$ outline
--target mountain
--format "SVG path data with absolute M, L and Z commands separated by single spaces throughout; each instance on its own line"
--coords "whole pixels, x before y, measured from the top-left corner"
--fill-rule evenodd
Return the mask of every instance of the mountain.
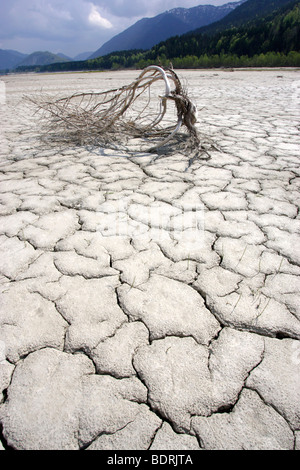
M 228 3 L 222 6 L 202 5 L 190 8 L 175 8 L 164 12 L 152 18 L 143 18 L 130 27 L 125 30 L 108 41 L 88 58 L 91 59 L 108 54 L 115 51 L 137 49 L 147 50 L 156 44 L 174 35 L 180 35 L 200 27 L 217 21 L 229 14 L 233 10 L 238 6 L 242 4 L 245 0 Z
M 63 53 L 57 53 L 56 55 L 63 59 L 67 60 L 65 61 L 69 61 L 73 60 L 72 58 L 68 56 Z
M 79 61 L 86 60 L 92 53 L 91 51 L 79 54 L 75 57 L 73 59 L 66 55 L 62 53 L 53 54 L 53 53 L 47 51 L 45 52 L 35 52 L 31 54 L 24 54 L 14 50 L 6 50 L 0 49 L 0 70 L 12 70 L 19 66 L 25 66 L 46 65 L 58 62 Z
M 70 61 L 70 59 L 61 57 L 60 55 L 54 54 L 48 51 L 37 51 L 25 57 L 25 59 L 18 63 L 18 66 L 24 66 L 47 65 L 53 63 Z
M 247 10 L 242 14 L 243 22 L 238 26 L 228 27 L 214 34 L 210 34 L 199 32 L 172 37 L 154 46 L 149 50 L 127 50 L 115 52 L 94 59 L 61 63 L 56 63 L 45 66 L 18 67 L 17 72 L 35 71 L 52 72 L 57 71 L 108 70 L 120 68 L 133 68 L 142 69 L 151 64 L 159 64 L 168 67 L 171 60 L 175 69 L 184 68 L 237 67 L 300 67 L 300 0 L 275 2 L 277 7 L 266 15 L 261 15 L 259 9 L 254 19 L 251 10 L 253 5 L 258 5 L 258 0 L 247 0 Z M 264 0 L 263 7 L 271 6 L 271 0 Z M 246 11 L 250 12 L 249 17 Z
M 165 41 L 160 43 L 145 53 L 143 59 L 152 61 L 157 57 L 164 55 L 165 58 L 174 60 L 174 65 L 178 67 L 175 58 L 185 57 L 196 58 L 204 55 L 209 56 L 229 54 L 230 55 L 253 57 L 255 55 L 271 53 L 272 52 L 286 55 L 300 52 L 300 0 L 288 1 L 283 0 L 274 2 L 270 0 L 259 1 L 266 7 L 266 4 L 276 3 L 276 7 L 281 3 L 281 8 L 276 9 L 266 15 L 260 15 L 258 10 L 254 20 L 252 13 L 248 16 L 244 14 L 244 22 L 237 26 L 235 24 L 221 30 L 217 27 L 217 32 L 213 34 L 211 30 L 207 33 L 206 28 L 202 28 L 186 35 L 169 38 Z M 259 0 L 247 0 L 249 1 L 239 7 L 241 10 L 246 4 L 249 8 L 253 4 L 258 4 Z M 199 63 L 196 59 L 195 64 Z
M 12 69 L 16 67 L 22 60 L 26 58 L 27 55 L 14 50 L 6 50 L 0 49 L 0 70 Z
M 94 52 L 90 51 L 88 52 L 84 52 L 77 55 L 73 58 L 73 60 L 78 61 L 80 61 L 88 59 L 93 53 Z
M 253 21 L 271 14 L 276 10 L 291 2 L 291 0 L 249 0 L 244 2 L 228 14 L 227 16 L 212 24 L 200 27 L 190 32 L 192 34 L 202 33 L 211 35 L 229 28 L 243 26 L 251 21 Z

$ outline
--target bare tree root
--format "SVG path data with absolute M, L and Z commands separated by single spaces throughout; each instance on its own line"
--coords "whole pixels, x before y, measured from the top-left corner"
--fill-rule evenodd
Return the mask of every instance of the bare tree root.
M 29 101 L 34 104 L 37 110 L 42 112 L 44 127 L 44 135 L 48 139 L 60 140 L 69 144 L 82 145 L 88 144 L 112 147 L 113 141 L 115 148 L 129 151 L 134 143 L 136 152 L 136 139 L 142 147 L 146 143 L 147 148 L 141 148 L 142 151 L 158 153 L 155 159 L 160 157 L 161 149 L 176 137 L 180 137 L 174 150 L 192 155 L 188 162 L 190 166 L 196 158 L 211 158 L 202 142 L 195 126 L 197 119 L 197 107 L 191 100 L 172 67 L 164 69 L 160 66 L 152 65 L 145 68 L 133 82 L 123 87 L 102 92 L 76 93 L 70 96 L 55 99 L 46 96 L 28 97 Z M 161 122 L 171 118 L 166 105 L 170 102 L 174 104 L 177 117 L 177 125 L 161 127 Z M 157 87 L 164 82 L 164 94 L 158 96 L 159 102 L 153 98 L 153 88 L 157 93 Z M 185 128 L 186 134 L 178 134 L 181 128 Z M 156 144 L 148 147 L 150 141 Z M 175 118 L 173 105 L 173 114 L 171 119 Z M 212 144 L 211 149 L 217 150 Z M 170 82 L 174 85 L 172 90 Z

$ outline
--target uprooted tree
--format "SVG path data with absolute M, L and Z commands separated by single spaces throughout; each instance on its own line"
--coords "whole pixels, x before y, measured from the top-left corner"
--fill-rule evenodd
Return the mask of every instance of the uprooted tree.
M 56 99 L 38 96 L 30 99 L 39 109 L 45 112 L 45 119 L 48 138 L 58 138 L 73 144 L 91 144 L 111 147 L 113 142 L 115 147 L 124 148 L 124 143 L 128 144 L 126 150 L 130 149 L 129 143 L 134 139 L 147 143 L 148 148 L 143 150 L 157 153 L 159 149 L 166 146 L 182 127 L 187 131 L 185 137 L 179 140 L 183 149 L 189 153 L 191 163 L 197 157 L 208 158 L 207 145 L 203 146 L 195 125 L 197 118 L 197 107 L 191 100 L 173 68 L 164 68 L 156 65 L 152 65 L 145 68 L 133 82 L 120 88 L 99 92 L 92 92 L 76 93 L 67 97 L 61 97 Z M 174 102 L 177 121 L 176 125 L 162 126 L 162 122 L 166 120 L 168 102 Z M 165 90 L 163 95 L 159 95 L 159 101 L 154 103 L 151 87 L 163 82 Z M 209 147 L 215 149 L 214 145 L 210 142 Z M 149 149 L 149 142 L 153 143 Z M 174 85 L 172 90 L 170 82 Z M 138 99 L 143 95 L 144 99 Z M 176 145 L 176 151 L 180 150 Z

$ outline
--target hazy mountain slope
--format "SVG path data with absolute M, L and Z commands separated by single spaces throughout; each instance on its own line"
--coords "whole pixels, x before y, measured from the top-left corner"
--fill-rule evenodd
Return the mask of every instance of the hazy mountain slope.
M 73 59 L 73 60 L 78 61 L 80 61 L 88 59 L 93 53 L 92 51 L 87 51 L 89 52 L 84 52 L 76 55 Z
M 148 65 L 160 63 L 168 67 L 171 60 L 175 68 L 221 67 L 270 67 L 279 66 L 300 67 L 300 0 L 294 0 L 264 16 L 248 21 L 245 15 L 245 23 L 238 27 L 229 28 L 211 35 L 199 33 L 172 37 L 156 45 L 149 50 L 127 50 L 115 52 L 93 59 L 77 62 L 56 63 L 46 66 L 19 67 L 17 71 L 56 71 L 79 70 L 106 70 L 120 68 L 131 68 L 135 67 L 141 69 Z M 248 0 L 250 4 L 254 0 Z
M 60 57 L 65 60 L 69 61 L 74 60 L 69 56 L 68 56 L 63 53 L 57 53 L 56 55 Z
M 17 65 L 20 66 L 43 65 L 47 65 L 52 63 L 61 62 L 65 62 L 69 61 L 69 59 L 60 57 L 60 56 L 52 53 L 48 51 L 38 51 L 29 55 Z
M 14 50 L 6 50 L 0 49 L 0 70 L 12 69 L 18 65 L 23 59 L 25 59 L 27 55 Z

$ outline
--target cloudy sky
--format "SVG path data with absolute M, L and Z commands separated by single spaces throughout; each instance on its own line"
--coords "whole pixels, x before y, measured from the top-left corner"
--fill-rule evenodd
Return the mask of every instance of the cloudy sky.
M 0 0 L 0 49 L 13 49 L 25 53 L 29 53 L 39 50 L 48 50 L 55 53 L 61 52 L 71 57 L 83 52 L 96 50 L 105 42 L 143 17 L 152 17 L 166 10 L 176 7 L 190 7 L 202 4 L 221 5 L 231 0 L 91 0 Z

